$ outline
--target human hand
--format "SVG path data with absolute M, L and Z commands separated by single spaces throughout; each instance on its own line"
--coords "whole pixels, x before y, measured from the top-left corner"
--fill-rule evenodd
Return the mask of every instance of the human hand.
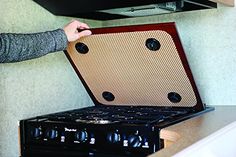
M 93 33 L 89 30 L 86 30 L 79 32 L 78 29 L 82 30 L 85 29 L 89 29 L 89 26 L 86 24 L 76 20 L 75 20 L 71 22 L 65 26 L 64 27 L 63 29 L 66 35 L 69 42 L 73 42 L 73 41 L 77 40 L 82 37 L 91 35 Z

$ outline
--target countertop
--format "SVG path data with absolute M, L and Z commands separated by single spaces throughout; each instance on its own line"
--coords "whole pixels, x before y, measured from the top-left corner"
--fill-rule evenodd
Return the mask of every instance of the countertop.
M 214 111 L 212 111 L 208 112 L 196 117 L 187 120 L 174 125 L 170 126 L 166 128 L 162 129 L 160 134 L 161 138 L 166 139 L 169 141 L 174 141 L 166 147 L 167 148 L 162 149 L 155 153 L 147 157 L 168 157 L 173 155 L 177 153 L 191 145 L 204 138 L 208 136 L 222 128 L 235 121 L 236 121 L 236 106 L 216 106 Z

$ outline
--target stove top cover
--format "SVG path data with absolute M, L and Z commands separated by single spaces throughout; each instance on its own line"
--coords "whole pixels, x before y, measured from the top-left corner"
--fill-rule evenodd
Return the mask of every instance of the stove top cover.
M 93 35 L 82 38 L 74 42 L 70 43 L 65 53 L 70 61 L 90 96 L 96 105 L 108 105 L 131 106 L 147 106 L 170 107 L 182 107 L 193 108 L 197 110 L 203 110 L 204 108 L 190 69 L 176 28 L 175 23 L 163 23 L 161 24 L 155 24 L 128 26 L 124 26 L 105 28 L 98 28 L 92 29 Z

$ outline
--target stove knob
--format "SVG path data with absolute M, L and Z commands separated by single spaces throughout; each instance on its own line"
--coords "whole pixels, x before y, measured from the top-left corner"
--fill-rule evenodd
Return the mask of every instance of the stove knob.
M 75 140 L 79 141 L 80 142 L 86 142 L 88 138 L 88 133 L 85 131 L 77 131 L 75 134 Z
M 35 127 L 31 129 L 30 133 L 32 137 L 37 139 L 37 138 L 41 137 L 42 133 L 42 131 L 40 127 Z
M 58 137 L 58 131 L 54 129 L 51 129 L 46 132 L 46 136 L 50 139 L 54 139 Z
M 128 145 L 135 148 L 136 147 L 140 147 L 142 142 L 142 140 L 141 136 L 137 135 L 130 135 L 128 138 Z
M 107 139 L 109 143 L 114 143 L 112 144 L 119 142 L 120 140 L 120 134 L 119 134 L 115 132 L 111 132 L 107 134 Z

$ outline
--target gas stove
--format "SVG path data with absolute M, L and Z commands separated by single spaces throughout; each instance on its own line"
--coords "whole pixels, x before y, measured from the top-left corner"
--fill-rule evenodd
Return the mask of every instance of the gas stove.
M 161 129 L 214 109 L 205 106 L 202 102 L 189 67 L 174 23 L 166 23 L 162 24 L 156 24 L 92 29 L 93 35 L 69 44 L 66 54 L 73 67 L 88 93 L 96 106 L 83 108 L 62 112 L 39 116 L 20 121 L 21 153 L 22 157 L 56 156 L 60 157 L 99 156 L 146 156 L 163 148 L 163 139 L 160 139 L 160 131 Z
M 162 148 L 163 148 L 163 143 L 159 136 L 160 129 L 167 126 L 197 115 L 201 113 L 195 113 L 191 110 L 187 109 L 174 109 L 164 108 L 142 107 L 129 107 L 125 106 L 121 107 L 109 106 L 105 107 L 101 106 L 102 107 L 90 107 L 52 114 L 37 117 L 27 120 L 27 123 L 22 123 L 22 127 L 26 128 L 26 136 L 24 142 L 30 144 L 25 146 L 26 154 L 30 156 L 34 156 L 43 150 L 51 149 L 56 151 L 48 154 L 49 156 L 54 154 L 55 155 L 60 156 L 61 152 L 68 151 L 67 157 L 72 155 L 69 153 L 74 153 L 78 156 L 75 152 L 83 152 L 83 156 L 96 156 L 93 154 L 105 152 L 111 154 L 115 152 L 121 156 L 144 156 L 152 153 Z M 30 154 L 35 152 L 30 149 L 37 149 L 36 154 Z M 33 152 L 26 152 L 30 150 Z

